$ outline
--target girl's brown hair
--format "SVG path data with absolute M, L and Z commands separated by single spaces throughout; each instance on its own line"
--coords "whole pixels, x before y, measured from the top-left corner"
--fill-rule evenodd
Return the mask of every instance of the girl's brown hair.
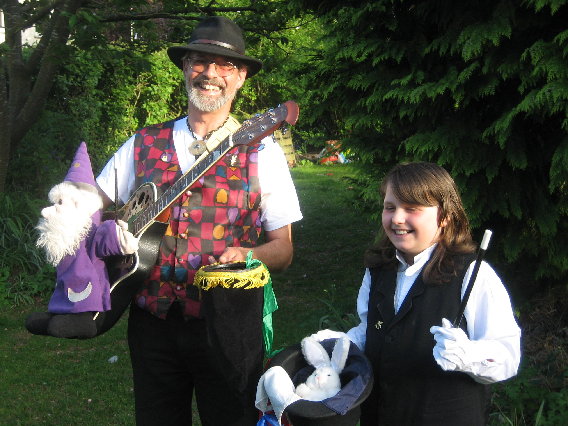
M 406 204 L 438 207 L 438 225 L 445 221 L 445 226 L 441 228 L 438 243 L 430 261 L 424 269 L 423 276 L 426 283 L 440 283 L 449 282 L 457 273 L 457 255 L 469 254 L 475 251 L 475 245 L 472 240 L 469 224 L 456 184 L 446 170 L 437 164 L 424 162 L 400 163 L 390 170 L 383 181 L 380 190 L 383 200 L 388 184 L 397 199 Z M 365 266 L 369 267 L 378 266 L 387 266 L 396 267 L 397 263 L 395 254 L 396 249 L 384 233 L 376 245 L 367 251 L 365 255 Z

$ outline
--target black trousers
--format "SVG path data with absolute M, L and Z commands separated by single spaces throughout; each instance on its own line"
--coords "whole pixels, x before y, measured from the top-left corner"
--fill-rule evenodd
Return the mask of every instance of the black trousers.
M 201 421 L 203 426 L 224 426 L 229 425 L 248 426 L 255 425 L 259 419 L 258 411 L 254 406 L 254 395 L 243 402 L 243 396 L 231 391 L 224 377 L 212 363 L 212 349 L 208 343 L 205 320 L 200 319 L 184 320 L 179 309 L 171 308 L 166 320 L 160 319 L 132 304 L 128 326 L 128 339 L 133 371 L 136 419 L 137 426 L 179 426 L 192 424 L 191 408 L 193 391 L 195 391 L 196 401 Z

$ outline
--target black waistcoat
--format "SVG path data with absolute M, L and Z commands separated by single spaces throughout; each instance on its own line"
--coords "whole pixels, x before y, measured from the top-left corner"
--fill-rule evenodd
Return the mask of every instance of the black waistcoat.
M 488 394 L 488 387 L 476 382 L 464 372 L 444 372 L 434 359 L 432 352 L 435 342 L 429 330 L 432 325 L 441 325 L 442 317 L 454 321 L 459 308 L 462 282 L 472 257 L 467 256 L 459 273 L 450 283 L 437 285 L 425 284 L 420 273 L 396 315 L 394 311 L 394 294 L 396 286 L 396 270 L 373 268 L 371 272 L 371 282 L 365 352 L 373 365 L 375 381 L 373 393 L 364 404 L 361 425 L 413 425 L 438 425 L 442 426 L 485 425 Z

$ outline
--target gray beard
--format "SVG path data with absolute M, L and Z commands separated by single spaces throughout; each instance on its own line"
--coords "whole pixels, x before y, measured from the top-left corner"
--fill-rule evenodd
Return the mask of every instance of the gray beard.
M 63 216 L 49 219 L 41 218 L 36 228 L 39 232 L 39 237 L 36 243 L 36 246 L 45 250 L 47 261 L 56 267 L 65 256 L 75 254 L 82 240 L 86 238 L 92 225 L 92 220 L 90 217 L 83 223 L 77 223 L 76 217 L 72 219 Z
M 226 104 L 234 99 L 236 91 L 228 92 L 224 86 L 222 89 L 222 93 L 220 97 L 212 99 L 207 96 L 203 95 L 192 85 L 186 80 L 186 88 L 189 102 L 198 110 L 204 112 L 213 112 L 221 108 Z

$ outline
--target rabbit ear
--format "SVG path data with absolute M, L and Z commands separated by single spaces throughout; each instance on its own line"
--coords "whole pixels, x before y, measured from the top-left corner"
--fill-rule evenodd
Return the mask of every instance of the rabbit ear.
M 332 352 L 331 363 L 332 366 L 337 373 L 340 373 L 343 369 L 345 365 L 348 355 L 350 347 L 351 342 L 347 337 L 343 336 L 343 337 L 337 339 Z
M 321 367 L 325 365 L 330 365 L 330 360 L 329 356 L 327 352 L 319 342 L 315 339 L 309 336 L 305 338 L 301 341 L 302 352 L 304 356 L 308 363 L 317 368 Z

